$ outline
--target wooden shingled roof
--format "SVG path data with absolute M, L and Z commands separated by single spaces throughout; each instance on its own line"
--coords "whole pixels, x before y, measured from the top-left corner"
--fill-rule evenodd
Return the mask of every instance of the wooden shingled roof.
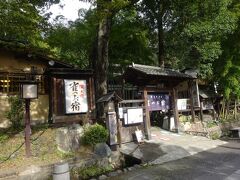
M 163 68 L 155 66 L 142 65 L 138 64 L 133 64 L 130 68 L 130 69 L 139 71 L 140 72 L 147 75 L 162 76 L 174 77 L 178 78 L 182 78 L 193 79 L 194 77 L 190 75 L 183 73 L 180 72 L 172 69 L 167 68 Z
M 161 82 L 168 82 L 179 83 L 177 82 L 194 79 L 197 78 L 192 76 L 191 75 L 180 72 L 179 71 L 167 68 L 163 68 L 155 66 L 144 65 L 138 64 L 132 64 L 132 66 L 129 66 L 126 70 L 124 74 L 124 79 L 128 82 L 134 84 L 140 85 L 147 84 L 155 84 Z

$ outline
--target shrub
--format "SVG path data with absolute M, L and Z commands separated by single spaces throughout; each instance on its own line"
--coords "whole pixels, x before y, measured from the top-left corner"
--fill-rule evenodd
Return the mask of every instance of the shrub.
M 17 130 L 18 129 L 22 126 L 23 122 L 24 110 L 24 105 L 23 100 L 18 97 L 20 96 L 12 96 L 10 97 L 9 97 L 8 101 L 10 105 L 10 109 L 6 114 L 6 116 L 10 121 L 12 125 L 12 128 Z
M 92 145 L 93 146 L 98 143 L 106 142 L 108 138 L 108 134 L 109 136 L 107 129 L 102 126 L 98 124 L 96 124 L 89 126 L 85 131 L 83 137 L 83 143 L 88 145 Z
M 222 136 L 217 132 L 212 132 L 214 133 L 210 134 L 210 138 L 213 140 L 216 140 L 220 138 Z
M 74 179 L 90 179 L 90 178 L 98 176 L 105 173 L 109 172 L 113 170 L 111 166 L 105 166 L 107 167 L 101 166 L 101 167 L 97 165 L 91 165 L 93 166 L 79 168 L 75 168 L 71 170 L 71 176 L 73 180 L 74 178 L 72 177 L 77 177 Z
M 207 128 L 211 128 L 218 125 L 216 123 L 215 121 L 209 121 L 211 122 L 207 122 Z

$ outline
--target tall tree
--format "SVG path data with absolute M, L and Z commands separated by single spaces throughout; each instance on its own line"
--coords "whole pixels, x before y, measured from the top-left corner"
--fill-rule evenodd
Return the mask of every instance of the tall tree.
M 92 61 L 92 65 L 95 71 L 95 85 L 96 99 L 107 93 L 107 75 L 109 63 L 109 58 L 108 60 L 109 54 L 109 40 L 112 24 L 112 19 L 118 11 L 122 9 L 127 6 L 136 2 L 136 0 L 113 0 L 115 1 L 109 0 L 97 0 L 95 1 L 97 8 L 97 14 L 98 20 L 97 33 L 96 38 L 94 43 L 91 57 Z M 103 106 L 99 105 L 97 105 L 97 117 L 100 118 L 104 116 L 103 110 Z
M 41 10 L 44 6 L 48 6 L 53 3 L 56 3 L 60 0 L 39 0 L 41 1 L 33 0 L 21 0 L 23 1 L 15 0 L 0 0 L 0 25 L 1 29 L 0 34 L 0 38 L 5 40 L 16 41 L 21 41 L 25 43 L 28 43 L 34 46 L 38 47 L 42 47 L 47 46 L 43 41 L 43 33 L 48 26 L 47 18 L 49 14 L 45 14 L 45 16 L 40 15 Z
M 194 1 L 180 0 L 143 0 L 140 8 L 143 15 L 143 19 L 148 23 L 154 39 L 152 40 L 153 44 L 152 46 L 156 47 L 158 56 L 159 65 L 163 66 L 165 61 L 167 60 L 173 63 L 177 60 L 180 67 L 184 67 L 188 66 L 200 69 L 200 71 L 203 77 L 209 76 L 212 72 L 212 63 L 218 58 L 221 53 L 221 46 L 220 42 L 222 36 L 225 36 L 233 31 L 235 27 L 236 21 L 230 10 L 229 12 L 229 5 L 231 5 L 231 0 L 198 0 Z
M 112 31 L 110 36 L 109 53 L 109 60 L 110 64 L 120 64 L 123 68 L 132 63 L 133 62 L 143 64 L 154 64 L 154 60 L 152 50 L 149 46 L 150 46 L 149 33 L 148 27 L 141 19 L 135 7 L 130 7 L 132 8 L 127 8 L 117 13 L 113 20 L 114 22 L 112 26 Z
M 78 18 L 75 22 L 71 22 L 66 26 L 57 20 L 57 21 L 47 35 L 47 41 L 58 57 L 58 58 L 82 68 L 89 68 L 90 65 L 88 61 L 92 43 L 95 37 L 96 25 L 95 10 L 90 10 L 86 12 L 81 11 L 83 16 Z M 57 18 L 63 18 L 59 17 Z
M 218 59 L 222 52 L 221 41 L 222 39 L 227 37 L 227 35 L 232 33 L 236 28 L 236 24 L 237 20 L 235 16 L 230 7 L 232 2 L 231 0 L 208 0 L 202 1 L 198 0 L 186 6 L 182 5 L 180 13 L 181 13 L 182 21 L 185 25 L 183 30 L 180 36 L 183 43 L 185 44 L 184 49 L 187 53 L 182 62 L 188 66 L 196 68 L 200 70 L 200 74 L 202 78 L 209 79 L 209 77 L 212 77 L 213 63 Z M 192 18 L 185 19 L 190 16 Z
M 143 13 L 144 17 L 146 21 L 144 22 L 148 23 L 151 30 L 154 35 L 156 31 L 157 37 L 157 48 L 158 60 L 158 64 L 160 67 L 164 67 L 165 52 L 164 31 L 170 27 L 171 23 L 170 22 L 172 13 L 171 0 L 143 0 L 140 5 L 141 13 Z
M 225 99 L 236 98 L 240 99 L 240 50 L 239 52 L 240 46 L 240 2 L 236 0 L 234 0 L 231 6 L 230 7 L 232 11 L 238 20 L 238 25 L 236 29 L 233 34 L 229 35 L 227 38 L 223 38 L 222 41 L 223 52 L 219 59 L 218 60 L 214 65 L 214 70 L 215 78 L 214 80 L 219 82 L 220 89 L 223 90 L 223 94 Z

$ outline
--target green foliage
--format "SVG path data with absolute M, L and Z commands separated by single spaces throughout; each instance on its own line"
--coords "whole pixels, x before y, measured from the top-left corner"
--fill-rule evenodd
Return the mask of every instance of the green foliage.
M 83 137 L 83 142 L 88 145 L 92 145 L 93 146 L 98 143 L 106 142 L 108 138 L 108 134 L 109 136 L 107 129 L 102 126 L 98 124 L 93 124 L 95 125 L 92 125 L 85 130 Z
M 23 123 L 24 109 L 24 105 L 23 100 L 18 97 L 20 96 L 10 96 L 8 100 L 10 105 L 10 110 L 6 113 L 6 117 L 9 119 L 12 124 L 12 128 L 17 130 L 17 129 L 21 128 L 21 127 Z
M 239 41 L 240 43 L 240 12 L 239 14 L 240 8 L 240 2 L 238 1 L 233 1 L 232 11 L 234 12 L 236 17 L 238 17 L 238 28 L 233 32 L 235 33 L 228 35 L 227 39 L 223 39 L 222 42 L 223 52 L 218 61 L 214 64 L 215 70 L 215 78 L 219 83 L 220 89 L 224 92 L 222 92 L 226 100 L 233 98 L 240 98 L 240 51 L 239 53 L 240 46 Z
M 231 33 L 236 29 L 236 24 L 237 20 L 230 8 L 231 1 L 227 0 L 210 0 L 208 1 L 196 1 L 189 3 L 183 8 L 183 12 L 189 15 L 192 18 L 188 18 L 184 23 L 186 24 L 181 34 L 182 38 L 181 39 L 185 45 L 184 45 L 182 50 L 185 50 L 187 52 L 183 58 L 181 62 L 188 66 L 196 68 L 200 70 L 200 76 L 205 79 L 209 79 L 213 73 L 213 65 L 215 61 L 219 58 L 222 52 L 221 40 Z
M 220 138 L 221 136 L 222 135 L 217 132 L 214 132 L 209 135 L 212 140 L 216 140 Z
M 129 65 L 133 62 L 143 64 L 153 64 L 153 55 L 150 47 L 149 46 L 150 43 L 149 38 L 149 32 L 147 26 L 139 18 L 137 11 L 133 8 L 129 9 L 123 10 L 116 14 L 114 21 L 115 22 L 112 26 L 112 30 L 110 35 L 109 50 L 109 54 L 110 64 L 119 64 L 123 66 Z
M 6 141 L 9 137 L 10 136 L 5 133 L 1 133 L 0 131 L 0 144 L 1 144 Z
M 190 122 L 191 122 L 191 118 L 193 117 L 189 116 L 182 115 L 179 117 L 179 121 L 183 123 Z
M 207 128 L 211 128 L 212 127 L 217 126 L 216 122 L 214 121 L 209 121 L 211 122 L 207 122 Z
M 41 54 L 47 55 L 55 57 L 55 53 L 46 42 L 45 37 L 48 30 L 51 26 L 48 20 L 50 16 L 50 13 L 46 13 L 46 10 L 51 4 L 60 2 L 57 0 L 32 0 L 28 1 L 24 0 L 23 1 L 13 0 L 0 0 L 0 25 L 1 29 L 0 34 L 0 44 L 4 47 L 10 47 L 16 50 L 20 50 L 25 49 L 23 50 L 29 51 L 34 54 L 35 52 Z
M 90 179 L 91 177 L 95 177 L 105 173 L 109 172 L 113 170 L 111 166 L 104 167 L 104 166 L 92 165 L 93 166 L 85 167 L 77 169 L 76 168 L 71 170 L 71 175 L 72 177 L 76 177 L 76 176 L 81 179 Z
M 148 30 L 146 26 L 139 18 L 137 12 L 135 8 L 129 8 L 121 11 L 117 13 L 113 20 L 112 28 L 110 36 L 109 49 L 109 58 L 110 68 L 112 64 L 119 64 L 124 67 L 132 62 L 146 64 L 153 64 L 153 55 L 151 49 L 149 46 L 150 43 L 148 38 L 149 34 Z M 92 51 L 93 42 L 95 38 L 97 26 L 97 14 L 96 10 L 91 10 L 84 13 L 81 18 L 77 19 L 75 22 L 71 23 L 66 27 L 58 23 L 54 27 L 49 33 L 47 37 L 47 40 L 51 47 L 55 49 L 56 54 L 62 59 L 66 61 L 77 65 L 80 67 L 85 68 L 89 66 L 89 57 Z
M 76 155 L 72 152 L 63 152 L 58 150 L 57 153 L 58 156 L 62 158 L 60 159 L 67 159 L 72 158 Z
M 201 77 L 209 80 L 213 73 L 213 63 L 219 58 L 222 53 L 222 49 L 221 40 L 236 29 L 237 18 L 233 12 L 231 7 L 233 4 L 231 0 L 204 0 L 206 1 L 198 0 L 194 1 L 182 0 L 171 1 L 165 0 L 160 1 L 150 0 L 143 0 L 140 4 L 141 17 L 145 23 L 149 26 L 151 47 L 154 47 L 153 53 L 158 54 L 157 49 L 160 42 L 159 39 L 164 38 L 163 39 L 165 64 L 170 67 L 181 68 L 191 67 L 199 70 Z M 161 37 L 158 36 L 161 30 L 160 26 L 163 26 L 163 31 Z
M 74 22 L 70 23 L 68 27 L 66 27 L 60 23 L 55 24 L 51 31 L 48 32 L 47 37 L 46 39 L 49 45 L 53 48 L 56 55 L 61 59 L 69 63 L 74 64 L 82 68 L 86 68 L 89 67 L 89 55 L 92 47 L 91 46 L 93 41 L 95 37 L 96 25 L 95 12 L 90 10 L 91 11 L 86 12 L 82 12 L 84 13 L 83 17 L 78 19 Z
M 0 28 L 1 26 L 0 36 L 2 39 L 22 41 L 22 42 L 29 43 L 36 45 L 37 42 L 42 40 L 41 33 L 45 29 L 47 25 L 47 21 L 41 16 L 39 11 L 37 8 L 35 3 L 32 3 L 28 1 L 22 1 L 12 0 L 7 2 L 4 0 L 0 0 Z

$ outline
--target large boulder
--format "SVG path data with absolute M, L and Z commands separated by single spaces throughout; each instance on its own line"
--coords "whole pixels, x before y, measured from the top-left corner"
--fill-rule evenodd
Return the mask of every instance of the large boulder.
M 95 145 L 94 149 L 94 153 L 99 156 L 102 157 L 108 157 L 110 156 L 112 152 L 108 145 L 105 143 L 99 143 Z
M 81 145 L 81 138 L 83 134 L 83 127 L 78 124 L 74 124 L 66 127 L 62 127 L 57 129 L 56 136 L 57 147 L 60 151 L 67 152 L 71 152 L 75 151 L 79 149 Z
M 208 138 L 215 140 L 215 139 L 219 139 L 222 135 L 222 131 L 220 127 L 221 126 L 216 126 L 218 125 L 214 126 L 210 128 L 207 129 L 208 135 L 207 134 Z

